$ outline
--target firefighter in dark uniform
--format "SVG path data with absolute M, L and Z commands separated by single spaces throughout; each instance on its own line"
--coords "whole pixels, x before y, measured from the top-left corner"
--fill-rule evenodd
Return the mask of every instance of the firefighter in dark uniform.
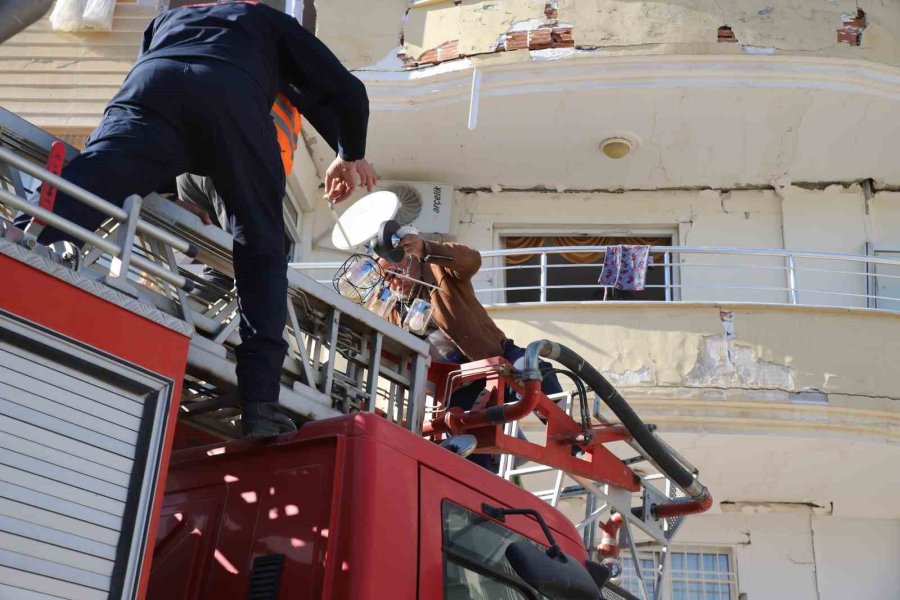
M 241 344 L 237 350 L 237 373 L 245 435 L 264 436 L 292 429 L 294 424 L 277 410 L 282 366 L 288 344 L 284 340 L 287 283 L 282 210 L 285 176 L 271 111 L 279 90 L 286 84 L 295 86 L 308 100 L 328 107 L 337 121 L 338 156 L 326 172 L 326 193 L 333 201 L 348 196 L 358 182 L 371 190 L 376 174 L 364 160 L 369 103 L 364 87 L 315 36 L 303 29 L 294 18 L 262 4 L 237 1 L 177 8 L 159 15 L 146 30 L 139 58 L 80 155 L 61 174 L 70 181 L 120 206 L 129 194 L 147 195 L 186 172 L 210 176 L 224 202 L 234 239 L 233 259 L 241 313 Z M 53 211 L 93 231 L 101 224 L 104 216 L 60 192 Z M 72 239 L 49 227 L 38 238 L 43 244 Z

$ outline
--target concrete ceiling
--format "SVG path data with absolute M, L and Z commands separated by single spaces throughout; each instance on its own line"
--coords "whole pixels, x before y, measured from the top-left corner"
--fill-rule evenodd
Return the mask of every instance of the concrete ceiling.
M 367 83 L 372 105 L 368 157 L 383 177 L 395 180 L 441 181 L 468 188 L 563 188 L 571 190 L 767 186 L 774 182 L 849 182 L 871 177 L 882 184 L 900 185 L 900 74 L 900 70 L 839 60 L 739 56 L 710 58 L 684 57 L 581 58 L 577 54 L 483 68 L 476 98 L 477 120 L 470 131 L 473 65 L 463 60 L 452 66 L 408 73 L 366 71 L 358 74 Z M 625 136 L 635 141 L 637 148 L 621 160 L 611 160 L 599 152 L 599 142 L 610 136 Z M 321 174 L 332 156 L 321 140 L 311 147 Z

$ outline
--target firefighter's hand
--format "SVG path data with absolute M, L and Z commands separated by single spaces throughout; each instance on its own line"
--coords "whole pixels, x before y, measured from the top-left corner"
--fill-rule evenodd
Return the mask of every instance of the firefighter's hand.
M 377 176 L 373 168 L 366 160 L 362 159 L 355 161 L 347 161 L 337 157 L 328 168 L 325 179 L 325 191 L 327 199 L 332 202 L 338 203 L 346 199 L 357 187 L 357 175 L 359 178 L 359 184 L 371 192 L 377 181 Z
M 188 211 L 200 218 L 204 225 L 212 225 L 213 221 L 207 211 L 192 203 L 184 201 L 180 199 L 174 199 L 175 204 Z
M 356 171 L 360 179 L 360 186 L 366 187 L 367 191 L 371 193 L 378 180 L 377 174 L 373 166 L 369 162 L 363 159 L 354 162 Z
M 403 237 L 399 242 L 399 246 L 403 248 L 404 252 L 408 255 L 421 260 L 426 254 L 425 242 L 423 236 L 416 234 L 411 234 Z

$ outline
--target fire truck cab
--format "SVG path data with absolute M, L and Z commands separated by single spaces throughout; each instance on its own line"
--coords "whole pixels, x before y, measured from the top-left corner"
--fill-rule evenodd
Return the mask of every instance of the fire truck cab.
M 375 415 L 364 413 L 306 424 L 297 433 L 285 435 L 270 443 L 237 441 L 176 452 L 172 458 L 153 559 L 148 598 L 182 599 L 245 598 L 297 600 L 319 598 L 454 600 L 533 598 L 533 590 L 517 575 L 504 554 L 512 542 L 523 541 L 546 547 L 549 542 L 533 517 L 514 515 L 501 522 L 485 514 L 485 506 L 539 510 L 563 552 L 583 563 L 587 559 L 582 540 L 570 521 L 528 492 L 497 477 L 482 468 Z

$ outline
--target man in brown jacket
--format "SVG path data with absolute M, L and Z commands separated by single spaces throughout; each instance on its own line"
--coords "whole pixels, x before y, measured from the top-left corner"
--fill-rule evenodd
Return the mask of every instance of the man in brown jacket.
M 400 244 L 406 255 L 402 264 L 408 276 L 437 287 L 434 291 L 424 286 L 417 286 L 408 280 L 389 276 L 392 266 L 382 259 L 381 264 L 389 272 L 386 281 L 396 293 L 410 301 L 410 295 L 419 290 L 419 296 L 429 301 L 434 307 L 432 326 L 426 334 L 433 361 L 456 363 L 476 361 L 491 357 L 502 356 L 512 363 L 525 355 L 525 349 L 516 345 L 496 324 L 476 297 L 472 279 L 481 267 L 482 260 L 479 252 L 462 244 L 428 241 L 418 234 L 403 236 Z M 473 382 L 455 391 L 451 397 L 449 406 L 470 410 L 485 385 L 483 380 Z M 548 395 L 562 392 L 562 388 L 549 363 L 541 361 L 541 369 L 544 375 L 542 389 Z M 468 459 L 496 473 L 499 468 L 499 456 L 474 454 Z M 514 394 L 508 388 L 506 401 L 515 401 Z

